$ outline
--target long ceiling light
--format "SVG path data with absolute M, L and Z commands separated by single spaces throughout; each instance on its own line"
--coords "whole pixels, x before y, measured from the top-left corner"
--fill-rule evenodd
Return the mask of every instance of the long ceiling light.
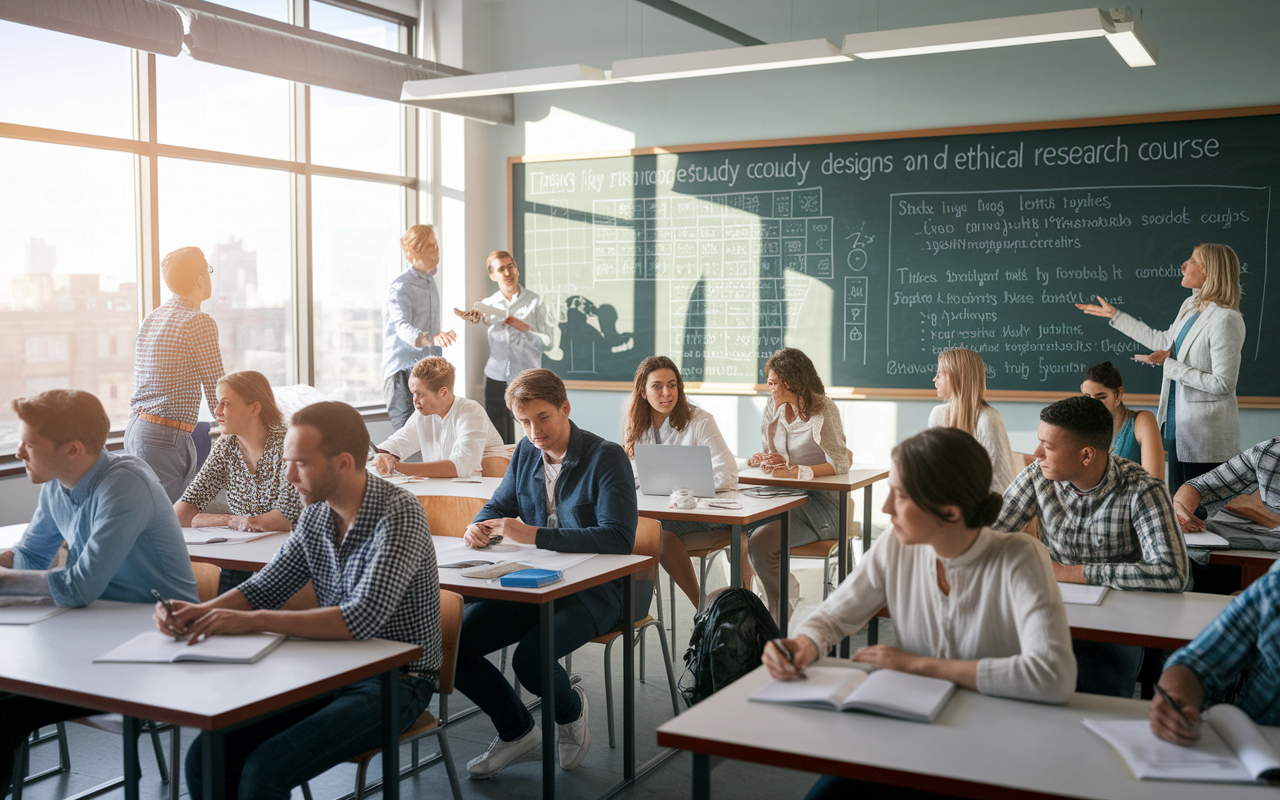
M 581 64 L 557 66 L 412 81 L 404 82 L 401 97 L 402 101 L 472 97 L 586 87 L 607 84 L 609 80 L 608 73 L 598 68 Z
M 842 54 L 839 48 L 825 38 L 800 41 L 757 45 L 717 50 L 627 59 L 614 61 L 610 75 L 614 82 L 640 82 L 686 78 L 796 67 L 850 61 L 849 57 Z
M 1153 42 L 1128 8 L 1105 11 L 1096 7 L 1066 11 L 846 35 L 841 50 L 847 56 L 862 59 L 887 58 L 1031 44 L 1099 37 L 1106 37 L 1131 67 L 1154 65 L 1157 51 Z

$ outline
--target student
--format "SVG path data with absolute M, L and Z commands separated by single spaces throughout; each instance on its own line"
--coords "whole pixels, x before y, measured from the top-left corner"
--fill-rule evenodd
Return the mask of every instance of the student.
M 947 401 L 931 410 L 928 427 L 948 426 L 959 429 L 974 436 L 988 453 L 993 465 L 992 491 L 1002 494 L 1020 470 L 1021 464 L 1015 465 L 1008 438 L 1001 414 L 985 401 L 986 367 L 980 355 L 972 350 L 961 348 L 948 348 L 939 353 L 934 382 L 938 396 Z
M 1148 707 L 1151 730 L 1157 737 L 1176 744 L 1188 744 L 1198 739 L 1202 707 L 1222 702 L 1232 702 L 1260 725 L 1280 725 L 1280 631 L 1276 621 L 1280 606 L 1280 573 L 1271 570 L 1238 595 L 1211 624 L 1187 645 L 1175 652 L 1167 662 L 1159 683 L 1175 701 L 1181 712 L 1192 724 L 1188 725 L 1158 694 Z
M 411 392 L 407 383 L 410 371 L 422 357 L 441 354 L 443 347 L 451 346 L 457 339 L 453 331 L 441 331 L 442 324 L 439 288 L 436 283 L 440 253 L 433 227 L 429 225 L 412 225 L 401 238 L 402 250 L 410 266 L 392 281 L 384 311 L 383 355 L 384 365 L 384 394 L 393 429 L 397 430 L 403 426 L 413 412 Z
M 643 360 L 636 371 L 632 396 L 625 423 L 624 447 L 634 466 L 636 444 L 694 445 L 710 447 L 714 486 L 717 492 L 737 489 L 738 465 L 720 432 L 713 416 L 687 399 L 680 372 L 672 360 L 664 356 L 650 356 Z M 727 527 L 712 523 L 663 521 L 660 563 L 697 608 L 699 601 L 699 586 L 687 550 L 711 547 L 716 538 L 709 533 Z
M 1037 519 L 1041 538 L 1048 547 L 1056 579 L 1061 582 L 1103 585 L 1116 589 L 1182 592 L 1187 585 L 1188 563 L 1183 537 L 1178 532 L 1171 501 L 1163 483 L 1134 462 L 1109 456 L 1113 417 L 1102 403 L 1091 397 L 1073 396 L 1048 405 L 1041 411 L 1035 462 L 1023 470 L 1004 494 L 1005 506 L 992 528 L 1003 531 L 1019 531 L 1033 518 Z M 1073 649 L 1080 666 L 1077 691 L 1131 697 L 1143 654 L 1142 647 L 1075 640 Z
M 485 548 L 494 536 L 561 552 L 631 554 L 639 515 L 633 476 L 623 448 L 581 429 L 569 419 L 570 407 L 563 382 L 551 370 L 538 368 L 521 373 L 508 386 L 506 399 L 526 438 L 519 443 L 501 485 L 464 533 L 468 547 Z M 486 656 L 506 646 L 517 644 L 511 662 L 521 686 L 538 697 L 542 693 L 539 615 L 537 605 L 481 598 L 467 605 L 463 612 L 455 685 L 488 715 L 498 732 L 487 751 L 467 764 L 472 779 L 489 779 L 520 756 L 540 747 L 542 733 L 511 685 Z M 555 658 L 560 658 L 600 635 L 616 629 L 622 621 L 622 581 L 616 580 L 555 600 Z M 591 743 L 587 699 L 582 686 L 571 686 L 566 671 L 556 663 L 554 685 L 560 767 L 572 771 L 585 756 Z
M 124 451 L 141 459 L 151 467 L 173 504 L 178 500 L 197 472 L 197 454 L 191 435 L 196 426 L 202 386 L 210 411 L 216 413 L 215 384 L 224 375 L 216 322 L 199 308 L 211 295 L 211 274 L 213 270 L 198 247 L 185 247 L 167 254 L 161 262 L 162 277 L 174 296 L 148 315 L 138 332 L 134 347 L 134 388 L 130 403 L 132 412 L 125 429 Z
M 818 476 L 848 473 L 850 462 L 839 410 L 825 394 L 823 383 L 810 359 L 799 349 L 783 348 L 770 357 L 765 366 L 766 382 L 771 395 L 764 410 L 761 430 L 763 451 L 750 456 L 748 466 L 758 466 L 776 477 L 809 479 Z M 777 521 L 751 531 L 747 550 L 750 563 L 742 568 L 744 585 L 750 585 L 752 567 L 758 573 L 765 592 L 767 608 L 778 619 L 781 526 Z M 820 540 L 834 540 L 839 534 L 839 502 L 834 492 L 809 491 L 807 503 L 790 512 L 789 546 L 794 547 Z M 791 575 L 789 597 L 793 605 L 797 599 L 798 583 Z
M 479 472 L 485 459 L 494 458 L 507 459 L 507 450 L 480 403 L 453 394 L 455 368 L 442 357 L 428 357 L 416 364 L 409 379 L 415 411 L 406 424 L 379 445 L 375 466 L 380 474 L 389 475 L 397 471 L 403 474 L 443 478 L 466 476 Z M 421 452 L 423 463 L 407 463 L 402 460 Z
M 33 484 L 43 484 L 37 509 L 22 539 L 10 550 L 0 551 L 0 595 L 50 596 L 58 606 L 81 607 L 100 599 L 140 603 L 152 603 L 152 588 L 172 598 L 196 600 L 196 583 L 180 529 L 169 500 L 151 469 L 136 457 L 108 452 L 103 448 L 111 424 L 100 402 L 91 393 L 75 390 L 50 390 L 11 403 L 20 423 L 17 454 Z M 92 709 L 0 692 L 0 797 L 9 789 L 16 749 L 31 732 L 47 724 L 99 713 Z M 68 546 L 67 566 L 48 569 L 61 543 Z
M 1235 395 L 1246 325 L 1238 309 L 1241 295 L 1238 258 L 1231 247 L 1219 244 L 1200 244 L 1181 266 L 1183 288 L 1192 289 L 1168 331 L 1155 330 L 1098 297 L 1099 304 L 1076 304 L 1087 314 L 1111 319 L 1111 326 L 1156 352 L 1134 356 L 1135 361 L 1163 368 L 1161 397 L 1157 413 L 1168 457 L 1170 494 L 1176 493 L 1185 481 L 1210 470 L 1239 452 L 1240 432 L 1238 407 Z
M 1123 401 L 1124 392 L 1122 376 L 1109 360 L 1089 367 L 1081 387 L 1082 394 L 1097 399 L 1105 405 L 1113 418 L 1113 438 L 1110 450 L 1111 454 L 1141 464 L 1148 473 L 1163 480 L 1165 471 L 1165 455 L 1156 418 L 1150 411 L 1135 411 L 1126 407 Z
M 794 680 L 803 668 L 842 639 L 861 628 L 886 605 L 892 614 L 897 646 L 879 645 L 859 649 L 853 659 L 873 666 L 950 680 L 965 688 L 985 694 L 1046 703 L 1065 703 L 1076 683 L 1076 663 L 1071 651 L 1069 625 L 1047 551 L 1036 539 L 1017 533 L 997 533 L 989 527 L 1001 508 L 1001 496 L 990 491 L 991 465 L 984 448 L 971 435 L 949 427 L 927 429 L 894 447 L 884 510 L 893 526 L 877 539 L 852 573 L 805 621 L 786 644 L 795 659 L 794 667 L 773 644 L 765 648 L 764 662 L 774 679 Z M 848 797 L 862 783 L 827 777 L 817 782 L 809 798 Z
M 425 514 L 416 498 L 364 470 L 369 441 L 366 426 L 356 409 L 339 402 L 323 402 L 305 407 L 294 415 L 282 446 L 289 478 L 306 504 L 293 534 L 262 570 L 234 589 L 202 604 L 174 603 L 173 618 L 157 603 L 154 620 L 160 632 L 197 642 L 210 635 L 273 632 L 310 639 L 343 640 L 387 639 L 421 646 L 423 655 L 400 670 L 398 730 L 406 730 L 429 705 L 442 657 L 438 572 Z M 288 798 L 293 788 L 361 752 L 381 747 L 381 677 L 374 676 L 239 729 L 225 741 L 226 782 L 229 796 Z M 199 736 L 186 755 L 188 790 L 194 800 L 202 798 L 203 746 Z M 277 610 L 310 580 L 313 584 L 319 607 L 305 610 Z
M 1202 504 L 1220 502 L 1242 496 L 1240 502 L 1232 504 L 1232 511 L 1247 517 L 1257 524 L 1270 528 L 1280 526 L 1280 436 L 1257 444 L 1211 471 L 1191 479 L 1179 489 L 1173 500 L 1180 527 L 1187 532 L 1196 532 L 1205 530 L 1204 522 L 1194 515 L 1194 510 Z M 1258 490 L 1260 502 L 1253 502 L 1249 495 Z
M 486 260 L 488 276 L 498 284 L 499 291 L 484 299 L 482 303 L 506 312 L 506 317 L 493 323 L 481 311 L 473 309 L 466 312 L 454 311 L 470 322 L 486 325 L 490 353 L 485 368 L 485 409 L 505 444 L 514 444 L 514 420 L 505 402 L 505 392 L 509 382 L 525 370 L 541 367 L 541 352 L 552 343 L 550 326 L 545 305 L 539 295 L 520 285 L 517 265 L 509 252 L 498 250 L 490 253 Z

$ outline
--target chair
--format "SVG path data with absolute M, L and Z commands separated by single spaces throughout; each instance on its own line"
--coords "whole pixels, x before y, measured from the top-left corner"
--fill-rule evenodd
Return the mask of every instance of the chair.
M 461 538 L 471 522 L 488 501 L 482 498 L 447 496 L 423 496 L 419 498 L 427 515 L 430 531 L 433 535 L 448 536 Z
M 503 477 L 510 462 L 509 458 L 495 457 L 482 458 L 481 465 L 481 477 Z
M 677 687 L 670 655 L 663 629 L 660 585 L 657 579 L 656 561 L 658 557 L 661 543 L 661 525 L 659 521 L 640 517 L 637 527 L 633 554 L 651 556 L 655 559 L 655 566 L 636 575 L 635 583 L 637 599 L 648 596 L 646 592 L 656 592 L 658 604 L 658 618 L 648 614 L 634 623 L 632 634 L 640 643 L 639 679 L 643 683 L 645 679 L 644 632 L 651 627 L 656 627 L 663 654 L 674 714 L 680 714 Z M 614 642 L 623 634 L 620 629 L 595 638 L 590 642 L 604 645 L 605 692 L 610 748 L 616 747 L 612 683 L 611 652 Z
M 181 730 L 177 725 L 144 721 L 141 730 L 150 736 L 162 782 L 168 785 L 169 800 L 179 800 L 181 792 L 180 780 Z M 192 561 L 192 569 L 196 580 L 198 601 L 204 602 L 217 596 L 221 569 L 215 565 Z M 70 763 L 64 725 L 58 722 L 56 736 L 59 743 L 59 766 L 21 780 L 14 780 L 13 800 L 22 800 L 22 785 L 53 774 L 69 771 Z M 123 717 L 119 714 L 100 714 L 70 720 L 75 723 L 117 735 L 123 735 Z M 125 780 L 121 777 L 106 782 L 78 794 L 77 798 L 85 798 L 106 792 L 121 786 Z M 29 742 L 24 742 L 15 757 L 15 776 L 26 774 L 29 763 Z M 169 731 L 170 749 L 167 765 L 159 734 Z M 54 737 L 48 736 L 33 741 L 42 741 Z
M 1013 454 L 1015 465 L 1020 460 L 1024 465 L 1024 469 L 1036 461 L 1036 455 L 1014 452 Z M 1038 517 L 1033 517 L 1022 530 L 1022 531 L 1039 539 L 1038 524 Z
M 703 549 L 687 550 L 689 557 L 699 559 L 699 599 L 696 613 L 700 613 L 706 606 L 706 581 L 710 568 L 717 557 L 723 555 L 727 560 L 731 539 L 731 529 L 726 528 L 719 531 L 712 531 L 717 537 L 711 546 Z M 676 586 L 673 578 L 669 577 L 670 614 L 672 618 L 670 628 L 671 650 L 676 648 Z

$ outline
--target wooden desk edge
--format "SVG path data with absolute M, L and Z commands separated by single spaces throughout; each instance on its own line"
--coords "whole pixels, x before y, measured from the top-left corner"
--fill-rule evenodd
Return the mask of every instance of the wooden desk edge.
M 146 720 L 171 723 L 203 730 L 212 730 L 236 724 L 369 678 L 406 664 L 420 657 L 422 652 L 420 646 L 353 669 L 340 675 L 332 676 L 221 714 L 207 715 L 148 705 L 144 703 L 114 702 L 104 709 L 101 696 L 9 679 L 0 678 L 0 689 L 20 694 L 88 708 L 96 708 L 107 713 L 118 713 Z
M 792 510 L 806 503 L 809 499 L 804 496 L 796 496 L 772 508 L 743 516 L 703 514 L 691 514 L 685 510 L 675 509 L 639 510 L 639 516 L 651 519 L 705 522 L 727 526 L 737 524 L 745 525 Z
M 652 556 L 639 562 L 623 565 L 582 580 L 558 584 L 544 592 L 513 592 L 510 588 L 488 583 L 481 586 L 469 583 L 450 583 L 442 578 L 439 588 L 457 592 L 465 597 L 471 597 L 537 604 L 543 604 L 645 569 L 657 566 L 657 559 Z
M 816 481 L 803 481 L 796 479 L 777 478 L 770 476 L 746 476 L 739 474 L 739 484 L 766 486 L 770 486 L 822 491 L 844 491 L 846 486 Z M 852 492 L 865 487 L 888 477 L 888 469 L 874 476 L 849 484 L 848 491 Z
M 994 798 L 998 800 L 1025 800 L 1067 797 L 1072 795 L 1053 795 L 941 776 L 931 776 L 880 767 L 793 753 L 784 753 L 773 750 L 668 732 L 659 728 L 657 732 L 658 745 L 702 754 L 866 781 L 892 786 L 908 788 L 970 798 Z

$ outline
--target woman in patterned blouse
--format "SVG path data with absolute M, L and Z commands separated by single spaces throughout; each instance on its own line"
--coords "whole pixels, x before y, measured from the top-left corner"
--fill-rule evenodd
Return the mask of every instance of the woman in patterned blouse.
M 173 506 L 183 527 L 210 527 L 221 526 L 248 531 L 290 531 L 300 514 L 301 503 L 295 487 L 288 482 L 282 456 L 282 446 L 286 428 L 267 378 L 256 371 L 241 371 L 226 375 L 218 381 L 216 415 L 221 434 L 195 479 Z M 207 514 L 201 512 L 223 488 L 232 514 Z

